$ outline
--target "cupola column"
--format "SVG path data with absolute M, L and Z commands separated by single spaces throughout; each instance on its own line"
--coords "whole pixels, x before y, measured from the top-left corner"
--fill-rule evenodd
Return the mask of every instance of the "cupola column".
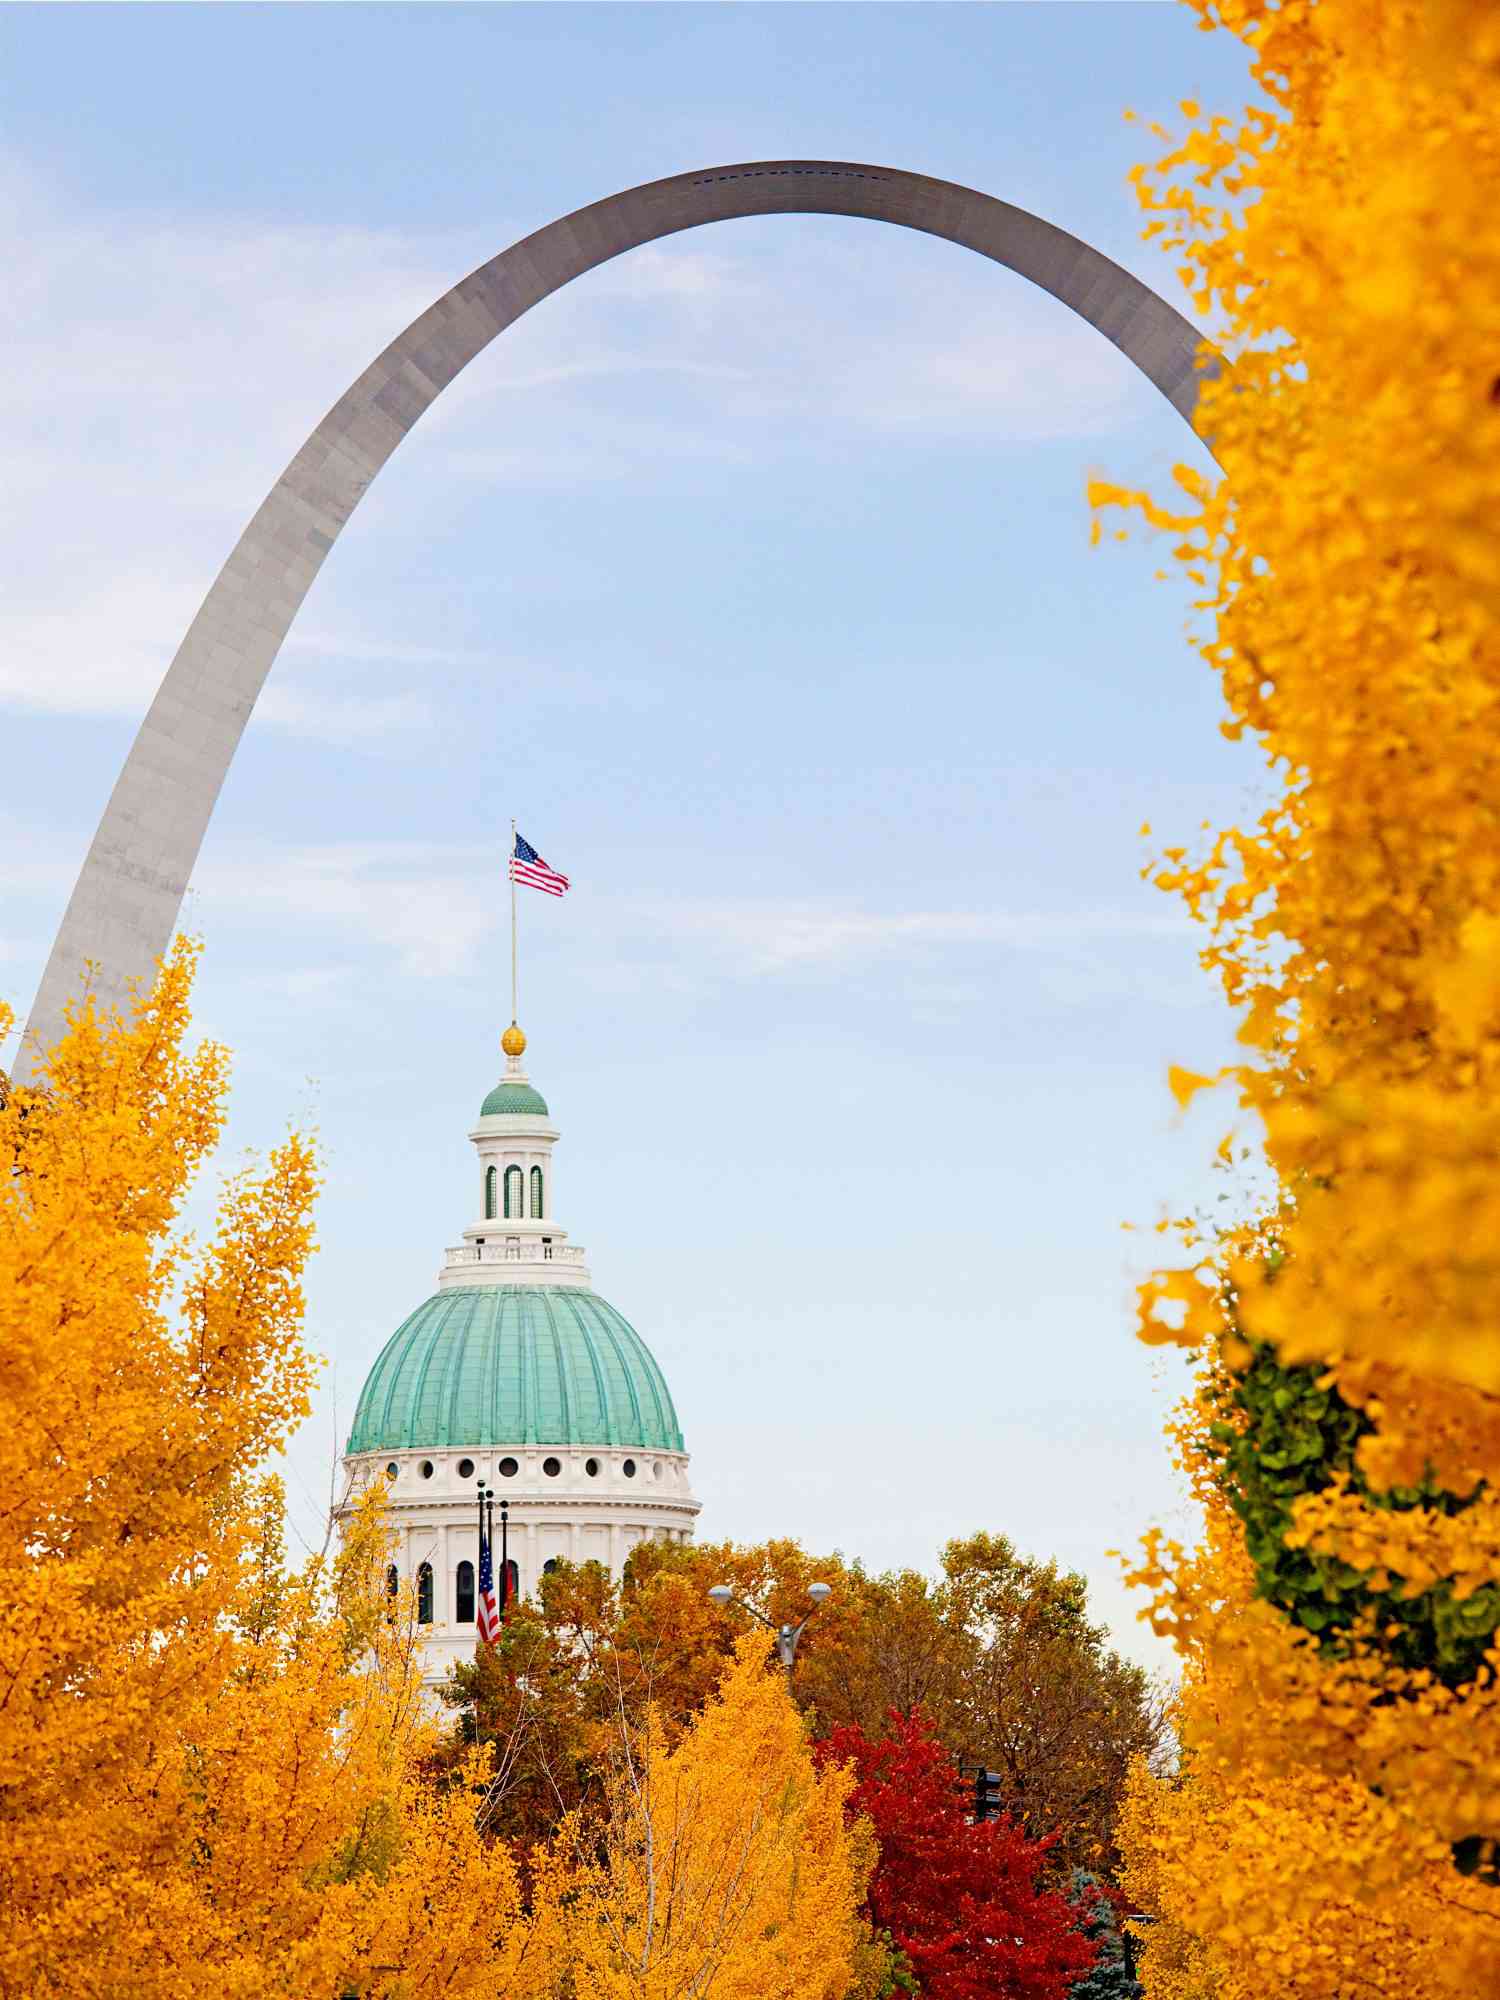
M 559 1136 L 545 1101 L 521 1066 L 528 1040 L 514 1022 L 500 1039 L 507 1063 L 502 1078 L 484 1100 L 477 1125 L 470 1135 L 477 1154 L 478 1219 L 463 1228 L 463 1242 L 449 1249 L 438 1281 L 441 1287 L 499 1284 L 565 1284 L 585 1287 L 591 1282 L 582 1250 L 568 1243 L 568 1232 L 558 1226 L 554 1184 L 554 1148 Z

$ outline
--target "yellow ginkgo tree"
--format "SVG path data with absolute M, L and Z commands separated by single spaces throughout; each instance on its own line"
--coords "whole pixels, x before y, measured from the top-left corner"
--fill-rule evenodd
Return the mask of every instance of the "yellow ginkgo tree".
M 621 1718 L 602 1818 L 569 1816 L 553 1843 L 539 1889 L 536 1922 L 570 1970 L 576 2000 L 840 2000 L 851 1991 L 860 1936 L 856 1917 L 875 1850 L 867 1836 L 846 1826 L 844 1806 L 852 1781 L 844 1767 L 815 1770 L 803 1723 L 779 1673 L 768 1673 L 763 1639 L 743 1640 L 713 1699 L 670 1748 L 660 1719 L 649 1711 L 642 1727 Z
M 1500 1991 L 1500 791 L 1500 8 L 1481 0 L 1187 0 L 1201 27 L 1237 35 L 1247 50 L 1259 101 L 1227 115 L 1184 104 L 1185 133 L 1136 176 L 1151 235 L 1172 255 L 1232 366 L 1206 372 L 1196 417 L 1224 476 L 1180 470 L 1170 500 L 1095 488 L 1165 531 L 1195 594 L 1198 648 L 1225 691 L 1225 733 L 1264 749 L 1266 805 L 1257 819 L 1163 854 L 1152 871 L 1205 925 L 1204 960 L 1239 1013 L 1243 1057 L 1228 1074 L 1276 1177 L 1272 1204 L 1146 1286 L 1143 1333 L 1200 1347 L 1205 1371 L 1182 1440 L 1203 1481 L 1208 1537 L 1194 1556 L 1154 1540 L 1141 1567 L 1159 1629 L 1174 1635 L 1186 1659 L 1182 1782 L 1139 1790 L 1126 1851 L 1184 1946 L 1157 1950 L 1163 1981 L 1204 1973 L 1215 1993 L 1326 1996 Z
M 336 2000 L 345 1995 L 494 1994 L 534 1965 L 510 1856 L 480 1838 L 478 1776 L 438 1797 L 418 1782 L 424 1743 L 411 1626 L 384 1601 L 385 1530 L 372 1503 L 334 1559 L 289 1575 L 282 1564 L 280 1490 L 256 1470 L 305 1410 L 312 1366 L 300 1340 L 301 1270 L 311 1243 L 314 1154 L 298 1136 L 225 1188 L 214 1241 L 197 1248 L 177 1223 L 184 1197 L 221 1131 L 228 1068 L 222 1048 L 185 1048 L 194 952 L 179 945 L 125 1021 L 82 1005 L 31 1085 L 6 1091 L 0 1115 L 0 1409 L 8 1461 L 0 1521 L 0 1993 L 170 2000 L 215 1993 Z

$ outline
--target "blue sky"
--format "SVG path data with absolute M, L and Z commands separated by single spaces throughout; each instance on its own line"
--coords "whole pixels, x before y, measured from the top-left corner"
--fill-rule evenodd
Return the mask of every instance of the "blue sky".
M 1220 738 L 1218 693 L 1185 642 L 1186 599 L 1148 546 L 1088 548 L 1087 475 L 1162 483 L 1174 461 L 1207 462 L 1176 416 L 1100 337 L 1022 281 L 952 247 L 861 221 L 779 217 L 694 231 L 606 266 L 539 307 L 474 364 L 383 472 L 313 588 L 224 789 L 189 904 L 207 947 L 198 1021 L 237 1051 L 229 1165 L 294 1122 L 317 1124 L 328 1160 L 308 1327 L 330 1370 L 288 1467 L 300 1531 L 311 1537 L 333 1445 L 381 1342 L 430 1290 L 441 1249 L 471 1217 L 470 1121 L 498 1072 L 510 977 L 503 855 L 510 816 L 577 889 L 523 904 L 522 1012 L 533 1075 L 560 1121 L 559 1218 L 590 1251 L 597 1285 L 647 1336 L 674 1386 L 710 1537 L 791 1533 L 881 1565 L 931 1566 L 942 1540 L 983 1525 L 1086 1571 L 1122 1645 L 1157 1660 L 1105 1554 L 1154 1519 L 1187 1526 L 1158 1431 L 1177 1376 L 1130 1337 L 1130 1296 L 1161 1215 L 1216 1201 L 1220 1108 L 1177 1117 L 1164 1071 L 1223 1060 L 1233 1032 L 1175 907 L 1139 881 L 1145 819 L 1165 838 L 1250 810 L 1261 783 L 1253 754 Z M 0 988 L 23 1012 L 99 812 L 148 698 L 225 552 L 302 437 L 372 354 L 463 271 L 559 213 L 625 186 L 690 167 L 781 155 L 877 161 L 975 184 L 1078 233 L 1179 302 L 1169 262 L 1143 245 L 1126 175 L 1143 142 L 1124 110 L 1168 118 L 1187 95 L 1236 110 L 1248 96 L 1240 50 L 1173 5 L 13 8 L 0 13 L 0 216 L 5 242 L 0 700 L 8 749 L 0 818 Z

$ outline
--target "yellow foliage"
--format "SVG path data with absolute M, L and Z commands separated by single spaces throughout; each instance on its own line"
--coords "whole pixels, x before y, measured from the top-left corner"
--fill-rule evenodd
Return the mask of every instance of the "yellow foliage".
M 765 1673 L 766 1642 L 755 1636 L 741 1642 L 713 1700 L 672 1748 L 654 1712 L 639 1731 L 625 1727 L 610 1783 L 607 1816 L 601 1828 L 572 1819 L 564 1826 L 538 1884 L 536 1921 L 561 1940 L 578 2000 L 841 2000 L 853 1982 L 860 1934 L 855 1918 L 874 1855 L 869 1841 L 845 1828 L 844 1806 L 851 1780 L 843 1768 L 815 1772 L 803 1725 L 780 1676 Z
M 1346 1857 L 1390 1850 L 1391 1830 L 1374 1795 L 1363 1787 L 1241 1770 L 1231 1779 L 1190 1766 L 1188 1779 L 1173 1785 L 1138 1772 L 1121 1820 L 1129 1862 L 1123 1884 L 1133 1901 L 1158 1915 L 1144 1931 L 1139 1974 L 1151 2000 L 1325 2000 L 1327 1996 L 1471 1996 L 1494 1991 L 1500 1975 L 1500 1943 L 1477 1906 L 1483 1893 L 1454 1875 L 1447 1861 L 1408 1851 L 1395 1881 L 1363 1884 L 1356 1873 L 1330 1874 L 1321 1864 L 1325 1843 Z
M 0 1992 L 179 2000 L 200 1994 L 328 1996 L 402 1994 L 491 1994 L 526 1940 L 510 1858 L 480 1843 L 470 1791 L 432 1800 L 414 1782 L 423 1744 L 409 1623 L 386 1617 L 380 1591 L 386 1543 L 378 1512 L 366 1512 L 336 1563 L 283 1571 L 280 1490 L 254 1472 L 305 1409 L 311 1364 L 299 1340 L 301 1268 L 311 1244 L 312 1151 L 296 1136 L 225 1188 L 215 1240 L 201 1249 L 173 1227 L 189 1184 L 220 1132 L 228 1070 L 223 1049 L 184 1050 L 194 952 L 180 945 L 126 1023 L 80 1008 L 34 1087 L 16 1089 L 0 1110 L 0 1146 L 11 1170 L 0 1184 L 0 1412 L 8 1445 L 0 1559 Z M 492 1930 L 476 1939 L 457 1919 L 476 1898 L 494 1913 Z
M 1134 1578 L 1157 1592 L 1158 1629 L 1173 1632 L 1188 1661 L 1177 1717 L 1184 1752 L 1183 1771 L 1169 1780 L 1135 1768 L 1122 1813 L 1123 1885 L 1134 1904 L 1159 1919 L 1145 1931 L 1140 1977 L 1151 2000 L 1338 2000 L 1364 1994 L 1462 1999 L 1500 1989 L 1500 1899 L 1494 1890 L 1456 1874 L 1446 1840 L 1428 1834 L 1400 1797 L 1427 1756 L 1437 1765 L 1496 1734 L 1492 1698 L 1481 1713 L 1437 1686 L 1399 1705 L 1384 1695 L 1378 1662 L 1365 1659 L 1336 1670 L 1268 1604 L 1256 1600 L 1237 1522 L 1210 1490 L 1204 1542 L 1190 1557 L 1155 1542 Z M 1475 1803 L 1482 1814 L 1497 1803 L 1491 1780 L 1489 1796 Z
M 1136 1797 L 1127 1852 L 1226 1996 L 1500 1991 L 1500 1890 L 1454 1867 L 1500 1835 L 1500 1702 L 1493 1653 L 1464 1686 L 1401 1662 L 1399 1608 L 1431 1585 L 1455 1618 L 1471 1602 L 1482 1638 L 1500 1566 L 1500 1067 L 1500 77 L 1500 11 L 1482 0 L 1187 0 L 1203 28 L 1232 32 L 1248 49 L 1262 101 L 1231 117 L 1182 106 L 1188 128 L 1135 177 L 1150 236 L 1171 254 L 1234 367 L 1205 366 L 1197 420 L 1224 471 L 1215 482 L 1180 473 L 1169 502 L 1100 486 L 1093 497 L 1172 534 L 1174 559 L 1195 586 L 1198 649 L 1225 691 L 1225 734 L 1263 747 L 1270 801 L 1254 824 L 1211 833 L 1201 852 L 1166 849 L 1153 875 L 1206 925 L 1205 961 L 1240 1014 L 1239 1099 L 1259 1120 L 1279 1187 L 1273 1239 L 1251 1218 L 1210 1261 L 1155 1275 L 1142 1294 L 1142 1335 L 1205 1347 L 1211 1371 L 1247 1368 L 1254 1353 L 1321 1370 L 1325 1386 L 1375 1425 L 1352 1464 L 1298 1499 L 1281 1551 L 1307 1551 L 1298 1618 L 1317 1627 L 1317 1591 L 1365 1590 L 1388 1608 L 1326 1644 L 1254 1592 L 1268 1560 L 1200 1475 L 1210 1534 L 1196 1558 L 1152 1540 L 1138 1575 L 1190 1667 L 1181 1716 L 1186 1782 Z M 1203 1427 L 1222 1407 L 1195 1411 L 1185 1441 L 1207 1463 Z
M 1205 956 L 1246 1018 L 1242 1095 L 1263 1116 L 1271 1159 L 1299 1202 L 1275 1285 L 1252 1255 L 1232 1266 L 1242 1321 L 1293 1360 L 1361 1355 L 1500 1392 L 1500 804 L 1500 573 L 1493 550 L 1500 480 L 1500 33 L 1492 5 L 1435 0 L 1188 0 L 1205 27 L 1222 22 L 1248 46 L 1266 103 L 1235 118 L 1194 111 L 1189 132 L 1136 181 L 1158 242 L 1181 257 L 1196 300 L 1219 317 L 1234 371 L 1204 377 L 1197 421 L 1226 471 L 1216 484 L 1179 470 L 1188 508 L 1097 485 L 1097 504 L 1130 507 L 1183 541 L 1178 561 L 1201 578 L 1199 651 L 1223 680 L 1231 734 L 1254 733 L 1280 782 L 1256 825 L 1221 831 L 1196 858 L 1173 849 L 1156 874 L 1212 927 Z
M 574 1849 L 575 1822 L 536 1862 L 536 1908 L 526 1908 L 511 1849 L 486 1829 L 495 1790 L 490 1749 L 470 1751 L 434 1783 L 435 1727 L 422 1711 L 414 1606 L 385 1598 L 388 1540 L 379 1490 L 367 1495 L 336 1557 L 285 1570 L 281 1487 L 257 1469 L 306 1409 L 311 1363 L 300 1341 L 301 1292 L 316 1174 L 311 1149 L 296 1136 L 224 1188 L 215 1240 L 201 1249 L 175 1227 L 182 1199 L 222 1126 L 228 1058 L 214 1045 L 184 1051 L 195 952 L 180 944 L 126 1021 L 81 1006 L 33 1085 L 0 1104 L 0 1407 L 9 1450 L 0 1539 L 0 1994 L 94 2000 L 195 2000 L 206 1991 L 242 2000 L 580 2000 L 623 1993 L 722 2000 L 843 1994 L 854 1972 L 855 1914 L 872 1856 L 842 1820 L 843 1774 L 816 1775 L 785 1687 L 747 1649 L 702 1721 L 666 1753 L 656 1724 L 626 1742 L 602 1862 Z

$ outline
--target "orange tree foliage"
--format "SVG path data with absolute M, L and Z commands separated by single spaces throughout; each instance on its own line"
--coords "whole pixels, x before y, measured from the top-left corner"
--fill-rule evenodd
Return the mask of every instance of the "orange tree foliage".
M 1223 682 L 1227 734 L 1257 739 L 1269 763 L 1266 811 L 1153 868 L 1209 929 L 1204 957 L 1243 1016 L 1234 1085 L 1260 1126 L 1278 1189 L 1271 1211 L 1145 1288 L 1145 1337 L 1207 1344 L 1208 1368 L 1184 1438 L 1208 1507 L 1208 1539 L 1193 1559 L 1154 1541 L 1141 1571 L 1190 1665 L 1181 1720 L 1187 1783 L 1133 1800 L 1129 1855 L 1232 1993 L 1477 1992 L 1500 1987 L 1500 1685 L 1500 818 L 1500 8 L 1482 0 L 1189 0 L 1204 28 L 1226 28 L 1248 47 L 1263 103 L 1233 118 L 1182 106 L 1189 130 L 1137 182 L 1154 233 L 1221 330 L 1233 370 L 1205 380 L 1197 418 L 1225 473 L 1213 483 L 1181 469 L 1172 505 L 1096 487 L 1173 534 L 1175 559 L 1198 587 L 1198 649 Z
M 584 1999 L 846 1995 L 870 1946 L 856 1918 L 872 1853 L 867 1837 L 844 1827 L 844 1776 L 814 1773 L 799 1715 L 752 1647 L 703 1688 L 703 1715 L 671 1744 L 648 1706 L 594 1744 L 608 1777 L 603 1809 L 586 1824 L 575 1815 L 526 1871 L 491 1825 L 506 1776 L 488 1739 L 453 1759 L 449 1784 L 430 1783 L 434 1730 L 422 1713 L 414 1605 L 385 1597 L 388 1538 L 377 1493 L 369 1496 L 335 1556 L 286 1571 L 280 1486 L 256 1470 L 305 1410 L 311 1367 L 298 1333 L 315 1173 L 309 1146 L 295 1136 L 224 1190 L 214 1241 L 198 1248 L 176 1225 L 187 1187 L 220 1133 L 228 1063 L 221 1048 L 184 1049 L 194 952 L 179 946 L 126 1022 L 82 1006 L 34 1084 L 0 1102 L 0 1411 L 11 1453 L 0 1527 L 0 1993 L 193 2000 L 206 1989 L 242 2000 Z
M 228 1061 L 219 1047 L 184 1050 L 193 953 L 179 947 L 125 1023 L 81 1008 L 33 1087 L 12 1090 L 0 1111 L 0 1418 L 8 1444 L 0 1553 L 0 1992 L 177 2000 L 210 1989 L 234 1996 L 384 1994 L 447 1995 L 501 1991 L 526 1954 L 514 1869 L 505 1850 L 481 1844 L 468 1790 L 436 1798 L 418 1780 L 419 1727 L 410 1627 L 382 1611 L 383 1531 L 374 1513 L 363 1518 L 337 1561 L 287 1576 L 281 1562 L 280 1493 L 253 1473 L 305 1408 L 310 1365 L 297 1335 L 315 1165 L 297 1137 L 225 1188 L 215 1240 L 200 1249 L 174 1226 L 186 1189 L 220 1132 Z M 477 1901 L 494 1913 L 481 1937 L 462 1921 Z
M 653 1707 L 615 1732 L 601 1811 L 568 1814 L 537 1871 L 534 1924 L 569 1975 L 568 1994 L 579 2000 L 845 2000 L 855 1976 L 859 1908 L 874 1853 L 866 1833 L 846 1826 L 844 1808 L 852 1777 L 839 1765 L 816 1771 L 802 1720 L 787 1694 L 783 1675 L 766 1672 L 767 1642 L 758 1634 L 742 1639 L 705 1707 L 673 1741 Z
M 1208 1541 L 1193 1560 L 1154 1544 L 1142 1571 L 1190 1663 L 1182 1720 L 1187 1785 L 1135 1801 L 1131 1852 L 1237 1994 L 1256 1990 L 1249 1960 L 1275 1940 L 1278 1993 L 1494 1991 L 1500 1923 L 1500 1691 L 1495 1676 L 1500 1584 L 1500 563 L 1500 10 L 1489 0 L 1188 0 L 1202 25 L 1240 37 L 1264 98 L 1237 118 L 1182 107 L 1189 129 L 1137 182 L 1151 224 L 1234 361 L 1204 385 L 1197 419 L 1224 471 L 1215 482 L 1181 469 L 1171 504 L 1096 487 L 1095 500 L 1135 506 L 1175 537 L 1174 558 L 1198 587 L 1199 649 L 1224 686 L 1227 735 L 1254 737 L 1267 755 L 1269 802 L 1258 820 L 1164 855 L 1154 872 L 1209 928 L 1204 958 L 1243 1017 L 1235 1086 L 1259 1124 L 1279 1189 L 1274 1211 L 1146 1288 L 1145 1337 L 1207 1343 L 1211 1367 L 1189 1428 L 1209 1507 Z M 1224 1858 L 1210 1877 L 1192 1859 L 1206 1847 Z
M 797 1621 L 807 1609 L 809 1583 L 827 1581 L 833 1592 L 808 1625 L 799 1646 L 794 1689 L 818 1736 L 845 1725 L 878 1737 L 890 1710 L 922 1706 L 949 1755 L 985 1763 L 1003 1774 L 1008 1807 L 1033 1838 L 1050 1838 L 1057 1872 L 1084 1861 L 1107 1872 L 1114 1864 L 1113 1822 L 1130 1760 L 1157 1753 L 1163 1732 L 1160 1705 L 1142 1672 L 1108 1650 L 1103 1631 L 1087 1619 L 1083 1580 L 1019 1555 L 1004 1538 L 980 1534 L 948 1545 L 937 1583 L 909 1571 L 874 1577 L 836 1557 L 813 1558 L 789 1540 L 754 1547 L 644 1544 L 632 1553 L 619 1590 L 600 1565 L 560 1566 L 510 1618 L 500 1644 L 458 1670 L 448 1697 L 464 1714 L 438 1765 L 460 1756 L 475 1736 L 496 1746 L 499 1764 L 494 1824 L 522 1847 L 546 1838 L 562 1807 L 580 1804 L 595 1789 L 620 1716 L 638 1718 L 651 1703 L 668 1740 L 704 1707 L 747 1622 L 741 1612 L 711 1604 L 707 1589 L 721 1581 L 776 1621 Z
M 1154 1584 L 1156 1629 L 1172 1634 L 1186 1658 L 1177 1719 L 1183 1746 L 1182 1769 L 1170 1779 L 1134 1772 L 1122 1813 L 1123 1885 L 1133 1906 L 1159 1919 L 1143 1933 L 1142 1975 L 1149 2000 L 1352 2000 L 1361 1994 L 1467 1997 L 1500 1989 L 1500 1898 L 1492 1887 L 1456 1871 L 1448 1844 L 1425 1833 L 1394 1786 L 1378 1787 L 1330 1753 L 1360 1727 L 1385 1740 L 1393 1774 L 1418 1773 L 1430 1744 L 1443 1756 L 1441 1714 L 1462 1713 L 1462 1699 L 1415 1675 L 1416 1687 L 1392 1676 L 1377 1649 L 1330 1655 L 1259 1592 L 1243 1525 L 1221 1480 L 1217 1426 L 1226 1371 L 1214 1369 L 1177 1427 L 1180 1451 L 1206 1518 L 1202 1544 L 1190 1554 L 1153 1537 L 1137 1578 Z

